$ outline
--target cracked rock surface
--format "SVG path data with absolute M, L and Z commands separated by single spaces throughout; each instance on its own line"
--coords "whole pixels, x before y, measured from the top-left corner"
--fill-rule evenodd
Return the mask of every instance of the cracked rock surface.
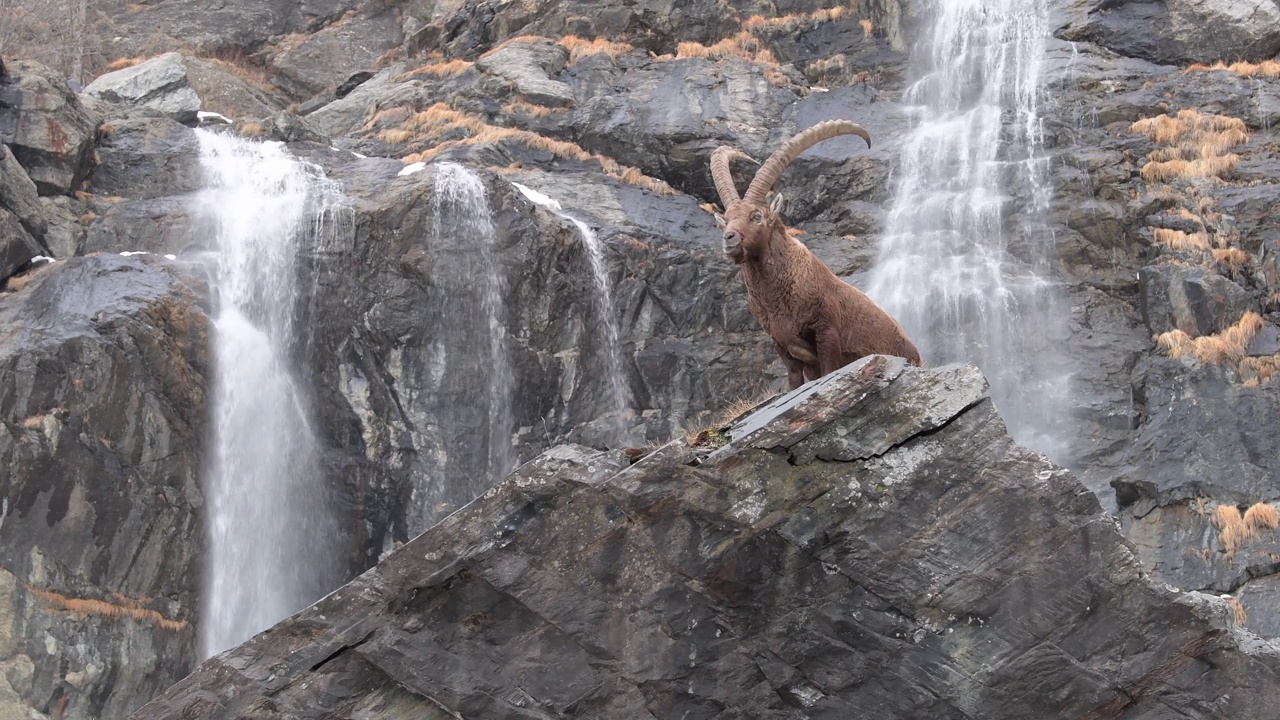
M 970 366 L 912 369 L 898 360 L 876 355 L 767 404 L 725 431 L 731 442 L 712 451 L 671 442 L 628 468 L 619 456 L 559 445 L 319 603 L 206 664 L 134 715 L 139 720 L 186 717 L 595 718 L 807 718 L 1250 717 L 1280 700 L 1280 650 L 1233 625 L 1226 603 L 1207 594 L 1175 592 L 1149 581 L 1113 520 L 1073 475 L 1013 443 L 988 397 L 984 378 Z

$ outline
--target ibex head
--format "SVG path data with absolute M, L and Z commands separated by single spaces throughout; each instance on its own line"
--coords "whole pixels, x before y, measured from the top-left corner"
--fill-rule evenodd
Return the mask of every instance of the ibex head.
M 776 194 L 766 205 L 766 199 L 777 180 L 789 165 L 803 152 L 817 143 L 839 135 L 858 135 L 871 145 L 869 133 L 861 126 L 850 121 L 832 120 L 817 124 L 797 134 L 769 157 L 754 177 L 745 195 L 739 198 L 730 167 L 733 159 L 751 159 L 743 153 L 730 147 L 722 146 L 713 151 L 710 158 L 711 173 L 725 211 L 723 216 L 717 214 L 717 223 L 723 230 L 724 252 L 729 259 L 738 264 L 757 258 L 777 236 L 785 239 L 785 227 L 779 216 L 783 196 Z

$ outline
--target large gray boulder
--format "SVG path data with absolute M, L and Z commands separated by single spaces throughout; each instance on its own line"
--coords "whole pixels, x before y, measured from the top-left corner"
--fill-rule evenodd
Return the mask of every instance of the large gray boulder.
M 149 108 L 180 122 L 192 122 L 201 108 L 201 99 L 189 84 L 182 56 L 174 51 L 160 55 L 130 67 L 101 75 L 84 88 L 84 93 L 102 100 Z
M 35 185 L 10 151 L 6 145 L 0 145 L 0 281 L 8 277 L 43 250 L 41 243 L 44 237 L 47 225 Z
M 1066 17 L 1070 20 L 1057 32 L 1063 39 L 1092 41 L 1124 55 L 1165 63 L 1178 64 L 1268 60 L 1280 52 L 1280 6 L 1273 0 L 1128 0 L 1119 3 L 1094 0 L 1067 2 Z
M 5 143 L 33 181 L 40 195 L 68 194 L 77 189 L 91 168 L 94 136 L 100 119 L 83 106 L 64 78 L 42 65 L 27 60 L 7 63 L 7 74 L 0 75 L 0 142 Z
M 202 538 L 199 478 L 206 430 L 205 373 L 210 366 L 207 323 L 198 292 L 179 267 L 154 256 L 106 255 L 55 262 L 32 270 L 21 289 L 0 296 L 0 377 L 0 518 L 0 664 L 0 718 L 120 718 L 184 675 L 193 663 Z
M 267 713 L 315 718 L 381 716 L 506 718 L 825 717 L 948 718 L 1251 716 L 1280 700 L 1280 649 L 1234 626 L 1227 604 L 1213 595 L 1178 592 L 1150 582 L 1112 520 L 1070 473 L 1011 442 L 974 367 L 906 368 L 901 360 L 873 356 L 767 404 L 733 426 L 706 435 L 718 449 L 671 443 L 629 468 L 616 456 L 569 445 L 551 450 L 342 589 L 243 645 L 214 658 L 134 715 L 137 720 L 186 717 L 233 718 Z

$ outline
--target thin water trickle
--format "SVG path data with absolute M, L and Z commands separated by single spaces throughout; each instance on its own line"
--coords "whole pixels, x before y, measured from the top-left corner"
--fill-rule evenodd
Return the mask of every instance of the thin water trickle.
M 977 362 L 992 384 L 992 396 L 1016 439 L 1028 446 L 1062 458 L 1061 427 L 1066 412 L 1069 371 L 1061 345 L 1067 337 L 1067 308 L 1061 288 L 1049 278 L 1054 238 L 1043 218 L 1053 192 L 1043 147 L 1041 74 L 1049 30 L 1047 0 L 934 0 L 923 13 L 929 19 L 912 58 L 917 79 L 904 94 L 915 124 L 904 140 L 895 194 L 877 260 L 868 281 L 868 293 L 905 326 L 930 366 L 959 361 Z
M 605 439 L 612 448 L 633 443 L 630 421 L 633 416 L 633 396 L 624 371 L 621 337 L 603 246 L 594 230 L 584 221 L 564 211 L 560 203 L 546 195 L 518 183 L 512 184 L 532 201 L 549 209 L 575 225 L 584 244 L 592 271 L 594 290 L 594 302 L 604 335 L 603 349 L 609 393 L 612 406 L 611 413 L 612 437 Z
M 280 143 L 259 143 L 197 129 L 205 182 L 197 209 L 211 229 L 215 262 L 212 275 L 215 304 L 213 327 L 212 447 L 204 482 L 208 547 L 200 629 L 200 655 L 206 658 L 238 644 L 319 598 L 338 580 L 333 550 L 336 526 L 326 500 L 306 395 L 297 379 L 293 360 L 294 313 L 298 300 L 297 257 L 300 246 L 319 232 L 324 214 L 339 198 L 338 187 L 316 168 L 293 159 Z
M 429 364 L 433 367 L 440 405 L 432 413 L 440 417 L 450 417 L 457 427 L 438 429 L 447 447 L 439 449 L 445 477 L 433 479 L 433 485 L 415 487 L 418 517 L 412 525 L 423 530 L 439 505 L 455 505 L 469 500 L 484 492 L 514 469 L 514 376 L 510 354 L 504 293 L 504 276 L 496 249 L 497 237 L 485 185 L 480 177 L 460 164 L 445 162 L 434 165 L 433 225 L 430 241 L 438 262 L 432 279 L 440 294 L 440 337 L 432 339 Z

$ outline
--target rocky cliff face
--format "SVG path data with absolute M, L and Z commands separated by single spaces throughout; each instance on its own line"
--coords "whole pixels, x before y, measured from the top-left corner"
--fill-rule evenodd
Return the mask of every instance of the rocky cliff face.
M 724 430 L 729 443 L 713 450 L 674 442 L 627 468 L 618 456 L 575 446 L 556 447 L 317 605 L 203 666 L 134 716 L 141 719 L 200 717 L 752 717 L 1021 718 L 1025 717 L 1222 716 L 1260 712 L 1277 698 L 1278 650 L 1233 626 L 1227 604 L 1216 597 L 1167 589 L 1150 582 L 1112 518 L 1070 473 L 1012 443 L 986 394 L 984 378 L 968 365 L 918 371 L 893 358 L 871 357 L 766 405 Z
M 0 298 L 0 463 L 4 479 L 0 510 L 0 631 L 0 712 L 13 717 L 120 717 L 185 674 L 193 652 L 202 542 L 199 472 L 204 436 L 208 325 L 200 300 L 200 283 L 179 265 L 153 256 L 112 256 L 64 260 L 30 270 Z
M 82 92 L 42 66 L 7 58 L 0 76 L 0 302 L 12 359 L 46 375 L 0 375 L 0 398 L 70 398 L 2 406 L 11 449 L 0 498 L 39 516 L 80 492 L 95 521 L 74 531 L 5 517 L 0 532 L 15 552 L 3 560 L 15 619 L 0 661 L 15 663 L 6 700 L 61 718 L 119 717 L 190 668 L 200 545 L 198 481 L 205 438 L 203 292 L 184 266 L 210 245 L 194 205 L 202 182 L 192 124 L 280 141 L 342 183 L 348 199 L 340 224 L 302 262 L 307 337 L 302 345 L 330 485 L 350 513 L 339 545 L 352 575 L 491 485 L 469 447 L 476 423 L 467 357 L 439 362 L 450 238 L 432 238 L 436 161 L 459 161 L 481 176 L 493 212 L 516 386 L 513 452 L 524 461 L 561 442 L 607 447 L 612 415 L 587 252 L 573 223 L 531 203 L 512 182 L 548 195 L 599 234 L 614 292 L 624 375 L 635 404 L 634 441 L 663 442 L 736 400 L 778 389 L 781 368 L 746 307 L 738 278 L 720 256 L 705 156 L 723 142 L 761 158 L 796 130 L 833 117 L 853 117 L 872 131 L 874 150 L 840 138 L 811 149 L 782 178 L 787 220 L 835 271 L 858 285 L 874 260 L 911 111 L 902 102 L 913 50 L 936 5 L 898 0 L 668 3 L 520 2 L 516 0 L 230 2 L 211 10 L 182 0 L 95 3 L 88 19 L 104 57 L 130 67 L 100 76 Z M 1144 572 L 1181 590 L 1233 595 L 1245 626 L 1268 638 L 1280 634 L 1275 575 L 1277 482 L 1273 422 L 1280 351 L 1280 279 L 1273 129 L 1280 111 L 1280 26 L 1272 0 L 1054 1 L 1050 5 L 1044 128 L 1054 190 L 1046 218 L 1055 243 L 1051 273 L 1070 296 L 1070 334 L 1058 344 L 1074 371 L 1061 463 L 1116 512 Z M 55 326 L 53 306 L 97 322 L 54 361 L 29 342 L 31 329 Z M 95 447 L 92 472 L 61 447 L 84 447 L 97 437 L 155 455 Z M 85 424 L 53 447 L 31 416 Z M 1021 229 L 1034 202 L 1016 187 L 1005 223 Z M 1031 236 L 1013 231 L 1009 251 L 1029 257 Z M 154 304 L 176 304 L 181 323 L 149 315 Z M 148 661 L 134 666 L 123 648 L 144 647 Z M 163 536 L 165 562 L 145 560 Z M 410 162 L 427 162 L 424 172 L 397 175 Z M 176 255 L 120 258 L 126 250 Z

